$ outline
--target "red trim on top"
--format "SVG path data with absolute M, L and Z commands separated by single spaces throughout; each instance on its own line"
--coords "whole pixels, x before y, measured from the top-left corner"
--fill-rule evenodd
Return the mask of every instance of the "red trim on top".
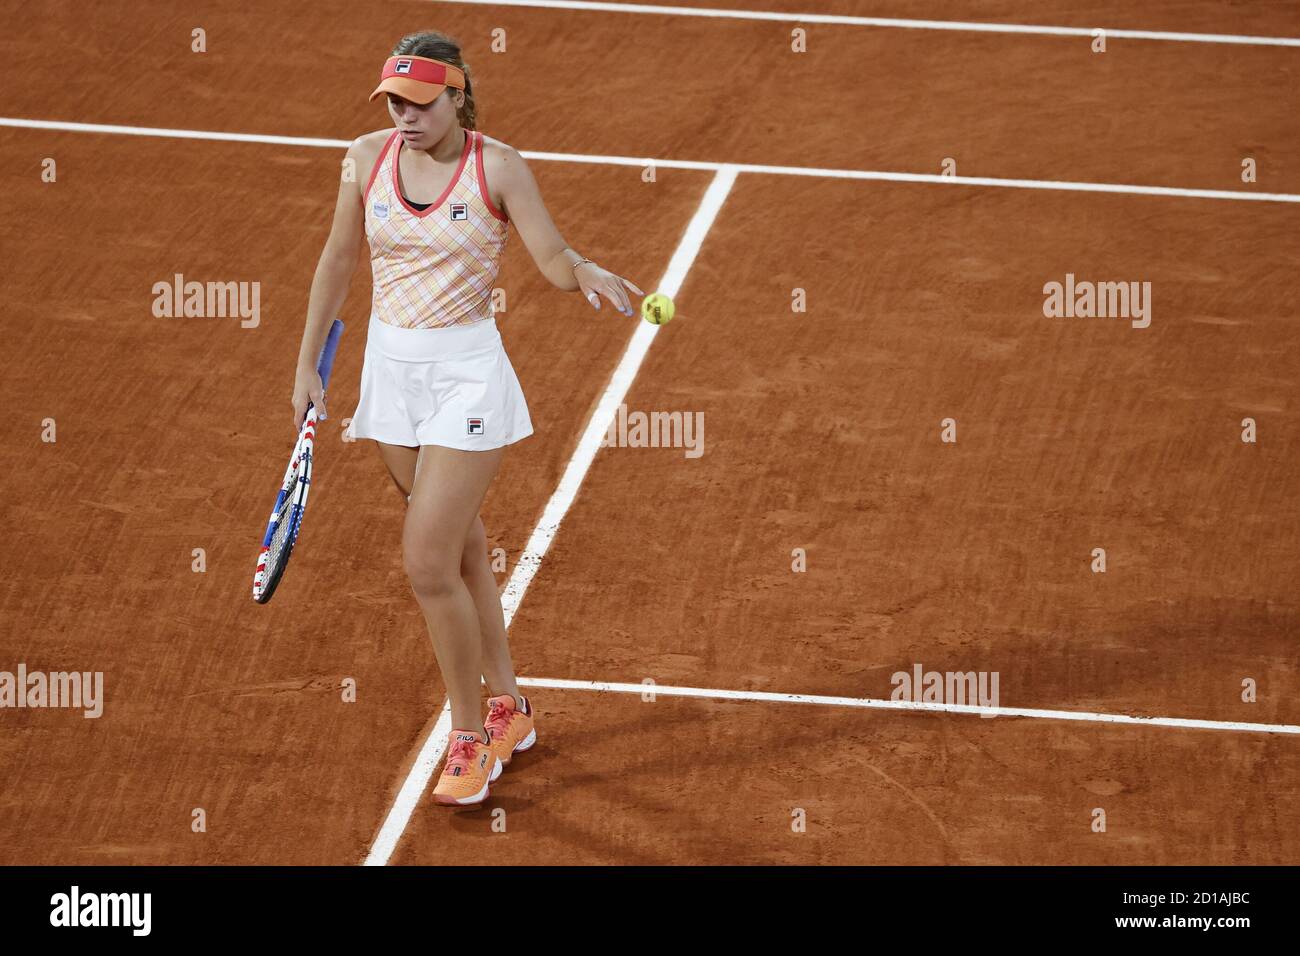
M 481 132 L 476 132 L 478 147 L 476 159 L 477 176 L 481 195 L 490 213 L 498 220 L 509 223 L 509 218 L 494 205 L 491 199 L 485 176 L 485 141 Z
M 451 193 L 462 175 L 474 141 L 470 131 L 466 131 L 465 142 L 458 166 L 442 195 L 423 211 L 414 208 L 407 201 L 402 191 L 399 177 L 402 143 L 398 132 L 398 146 L 392 166 L 392 183 L 395 195 L 408 212 L 419 218 L 423 218 L 439 209 Z
M 416 56 L 393 56 L 386 61 L 381 73 L 381 81 L 393 77 L 408 78 L 421 82 L 442 85 L 447 85 L 448 78 L 458 79 L 463 76 L 459 68 L 444 62 Z M 406 69 L 398 70 L 399 64 L 405 65 Z
M 395 129 L 386 141 L 369 176 L 363 195 L 363 207 L 368 198 L 368 194 L 379 171 L 386 155 L 395 139 L 400 135 L 400 131 Z

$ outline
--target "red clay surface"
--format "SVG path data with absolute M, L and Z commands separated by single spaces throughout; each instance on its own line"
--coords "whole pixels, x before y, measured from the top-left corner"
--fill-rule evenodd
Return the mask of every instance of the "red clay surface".
M 399 864 L 682 864 L 833 864 L 852 865 L 1047 864 L 1187 864 L 1230 859 L 1242 864 L 1282 864 L 1295 860 L 1296 811 L 1285 787 L 1277 787 L 1277 767 L 1292 758 L 1293 744 L 1289 738 L 1078 725 L 974 716 L 869 714 L 816 707 L 658 698 L 652 703 L 622 694 L 537 694 L 548 714 L 535 749 L 518 757 L 493 787 L 488 809 L 450 812 L 422 801 L 392 862 Z M 1094 809 L 1104 809 L 1106 832 L 1093 832 Z M 804 810 L 804 832 L 793 830 L 797 809 Z
M 1004 702 L 1242 721 L 1299 722 L 1294 581 L 1300 572 L 1294 400 L 1297 333 L 1284 272 L 1300 251 L 1292 207 L 1209 201 L 814 181 L 742 175 L 725 204 L 680 294 L 687 317 L 661 332 L 627 398 L 628 409 L 704 412 L 704 454 L 691 460 L 679 449 L 614 448 L 596 458 L 574 518 L 564 526 L 513 626 L 519 634 L 543 632 L 575 605 L 604 625 L 581 640 L 521 645 L 527 673 L 876 698 L 890 695 L 890 675 L 918 663 L 941 670 L 999 670 Z M 1154 289 L 1151 327 L 1137 330 L 1126 320 L 1043 317 L 1042 285 L 1067 274 L 1148 278 Z M 1253 416 L 1270 437 L 1253 446 L 1239 440 L 1242 417 Z M 1270 689 L 1257 704 L 1241 703 L 1244 676 Z M 810 310 L 791 314 L 790 289 L 805 288 Z M 940 422 L 957 420 L 957 444 L 940 443 Z M 1096 546 L 1107 550 L 1107 574 L 1089 571 Z M 791 573 L 794 548 L 807 550 L 808 573 Z M 631 515 L 637 535 L 608 534 Z
M 476 90 L 481 128 L 522 150 L 934 173 L 951 157 L 962 175 L 1110 181 L 1206 188 L 1300 192 L 1292 105 L 1300 96 L 1295 49 L 1129 41 L 1094 55 L 1087 39 L 813 25 L 807 54 L 791 53 L 788 23 L 405 2 L 376 4 L 359 15 L 355 2 L 332 1 L 261 4 L 255 17 L 238 0 L 220 0 L 181 15 L 162 0 L 141 4 L 143 29 L 130 30 L 115 10 L 57 1 L 15 41 L 2 115 L 345 139 L 383 126 L 383 112 L 365 99 L 393 39 L 413 29 L 440 28 L 462 39 Z M 1180 13 L 1229 26 L 1247 15 L 1268 35 L 1300 36 L 1300 10 L 1291 4 L 1236 6 L 1191 3 L 1165 6 L 1171 21 Z M 71 75 L 46 53 L 83 28 L 107 38 L 81 52 L 78 73 Z M 969 18 L 973 5 L 895 4 L 894 15 Z M 646 63 L 654 54 L 690 67 L 652 80 Z M 550 82 L 556 63 L 580 64 L 580 82 Z M 1259 181 L 1243 186 L 1240 163 L 1248 156 L 1258 161 Z M 190 30 L 207 30 L 208 53 L 190 53 Z M 1116 1 L 1104 9 L 1137 20 L 1145 11 Z M 505 29 L 507 53 L 491 52 L 492 30 Z M 994 19 L 1023 22 L 1009 2 Z M 323 218 L 330 210 L 323 204 L 309 208 Z
M 511 627 L 521 675 L 887 698 L 894 670 L 999 670 L 1003 705 L 1296 724 L 1297 363 L 1291 273 L 1299 251 L 1293 205 L 740 175 L 626 401 L 631 409 L 705 412 L 705 455 L 685 460 L 680 449 L 603 449 Z M 14 228 L 0 236 L 7 363 L 0 430 L 0 670 L 104 670 L 105 714 L 0 710 L 0 863 L 353 863 L 362 860 L 444 695 L 426 632 L 399 566 L 400 502 L 369 443 L 343 444 L 338 432 L 354 405 L 370 290 L 364 266 L 354 281 L 302 546 L 273 604 L 249 600 L 256 545 L 286 451 L 288 393 L 312 270 L 330 224 L 338 150 L 0 128 L 0 168 Z M 962 174 L 1297 192 L 1296 50 L 1118 41 L 1096 56 L 1084 40 L 814 26 L 809 55 L 788 54 L 789 24 L 433 4 L 276 3 L 270 10 L 223 2 L 182 14 L 158 2 L 133 15 L 63 2 L 9 38 L 0 116 L 351 139 L 384 123 L 365 95 L 385 51 L 402 32 L 434 26 L 463 39 L 478 93 L 480 129 L 523 150 L 930 172 L 951 155 Z M 442 814 L 422 802 L 393 859 L 398 863 L 1297 863 L 1296 737 L 673 699 L 536 690 L 541 741 L 495 788 L 508 832 L 492 833 L 490 813 Z M 548 287 L 514 236 L 502 267 L 503 335 L 528 396 L 538 434 L 509 453 L 483 517 L 514 564 L 632 330 L 630 321 Z M 661 169 L 650 185 L 631 167 L 532 161 L 547 204 L 569 243 L 649 290 L 662 274 L 712 174 Z M 1096 21 L 1109 26 L 1300 35 L 1291 6 L 1096 5 Z M 1153 324 L 1042 317 L 1042 285 L 1065 276 L 1153 282 Z M 153 318 L 151 286 L 172 277 L 261 283 L 261 321 Z M 826 12 L 1095 25 L 1045 6 L 890 3 L 808 7 Z M 646 49 L 692 64 L 665 86 L 647 82 Z M 76 35 L 98 35 L 73 75 L 48 55 Z M 583 83 L 538 84 L 557 62 L 580 64 Z M 1092 547 L 1108 549 L 1107 574 L 1087 571 Z M 189 53 L 190 29 L 207 29 L 209 53 Z M 958 419 L 957 445 L 938 442 L 943 417 Z M 1244 416 L 1259 421 L 1259 444 L 1239 442 Z M 1239 182 L 1244 156 L 1258 159 L 1259 183 Z M 792 288 L 807 289 L 809 313 L 790 314 Z M 495 26 L 507 27 L 509 53 L 487 49 Z M 58 160 L 58 183 L 40 182 L 42 158 Z M 808 573 L 789 571 L 794 547 L 808 549 Z M 1244 677 L 1259 682 L 1259 703 L 1240 702 Z M 792 808 L 808 810 L 807 833 L 790 832 Z M 1093 808 L 1107 810 L 1108 833 L 1090 832 Z M 339 681 L 357 681 L 358 702 L 341 703 Z M 57 420 L 57 443 L 40 442 L 43 418 Z

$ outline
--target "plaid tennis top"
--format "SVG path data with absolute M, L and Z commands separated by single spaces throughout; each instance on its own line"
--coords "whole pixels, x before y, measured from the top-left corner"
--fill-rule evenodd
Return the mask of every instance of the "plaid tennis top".
M 398 157 L 403 146 L 399 132 L 395 129 L 383 148 L 364 195 L 365 229 L 370 246 L 373 277 L 373 311 L 380 321 L 405 328 L 433 328 L 472 324 L 493 317 L 491 295 L 509 230 L 509 218 L 490 201 L 484 171 L 482 133 L 466 129 L 466 144 L 455 173 L 444 194 L 422 211 L 408 204 L 398 185 Z

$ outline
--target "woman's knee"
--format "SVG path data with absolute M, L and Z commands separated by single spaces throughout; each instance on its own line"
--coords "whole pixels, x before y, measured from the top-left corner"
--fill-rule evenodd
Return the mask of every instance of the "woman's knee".
M 432 540 L 426 535 L 406 534 L 403 539 L 403 566 L 413 589 L 417 595 L 435 597 L 449 593 L 460 584 L 460 554 L 453 548 L 448 548 L 444 542 Z

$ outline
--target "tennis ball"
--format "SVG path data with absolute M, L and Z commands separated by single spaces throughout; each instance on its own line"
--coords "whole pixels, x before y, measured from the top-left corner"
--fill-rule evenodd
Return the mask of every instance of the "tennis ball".
M 660 325 L 667 324 L 674 316 L 675 307 L 670 297 L 661 293 L 653 293 L 645 297 L 641 305 L 641 312 L 644 319 L 651 324 Z

